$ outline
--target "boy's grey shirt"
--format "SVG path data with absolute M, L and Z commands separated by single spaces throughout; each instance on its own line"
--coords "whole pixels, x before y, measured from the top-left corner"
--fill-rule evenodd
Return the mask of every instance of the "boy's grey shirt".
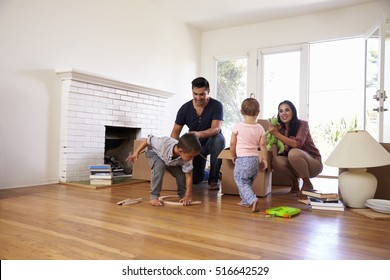
M 174 146 L 178 144 L 178 140 L 170 137 L 157 137 L 153 135 L 148 135 L 147 141 L 148 149 L 153 149 L 161 160 L 168 166 L 177 166 L 181 165 L 183 173 L 190 173 L 193 169 L 192 161 L 185 161 L 180 157 L 172 159 L 173 155 L 173 150 Z

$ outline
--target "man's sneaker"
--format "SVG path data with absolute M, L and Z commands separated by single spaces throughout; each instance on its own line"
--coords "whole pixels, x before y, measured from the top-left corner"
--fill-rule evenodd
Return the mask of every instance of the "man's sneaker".
M 219 190 L 220 188 L 220 183 L 218 182 L 212 182 L 214 183 L 209 183 L 208 188 L 210 190 Z

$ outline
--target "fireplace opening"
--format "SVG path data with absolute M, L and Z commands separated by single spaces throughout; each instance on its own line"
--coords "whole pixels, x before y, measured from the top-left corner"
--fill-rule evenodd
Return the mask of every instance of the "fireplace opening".
M 132 174 L 132 162 L 125 161 L 129 154 L 133 152 L 134 142 L 141 130 L 141 128 L 118 127 L 112 126 L 105 126 L 105 141 L 104 164 L 110 164 L 114 172 L 114 175 L 128 175 Z

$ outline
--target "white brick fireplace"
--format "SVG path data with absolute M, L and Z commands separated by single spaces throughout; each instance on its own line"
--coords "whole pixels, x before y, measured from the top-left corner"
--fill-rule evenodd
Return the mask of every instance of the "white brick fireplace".
M 62 80 L 62 90 L 60 156 L 60 182 L 67 182 L 80 181 L 89 179 L 88 165 L 103 164 L 104 160 L 105 136 L 106 126 L 136 128 L 137 138 L 145 137 L 149 134 L 161 135 L 165 126 L 166 104 L 167 98 L 172 97 L 173 93 L 158 90 L 122 82 L 82 71 L 71 69 L 60 69 L 55 71 Z

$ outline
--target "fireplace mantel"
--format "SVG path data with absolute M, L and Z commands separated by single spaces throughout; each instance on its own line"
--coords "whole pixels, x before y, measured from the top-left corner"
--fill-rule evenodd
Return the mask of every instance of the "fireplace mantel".
M 170 92 L 164 91 L 142 86 L 120 81 L 107 77 L 84 71 L 71 68 L 66 68 L 64 69 L 56 69 L 55 72 L 62 80 L 72 80 L 77 81 L 109 87 L 134 92 L 157 96 L 167 98 L 171 97 L 176 94 Z

